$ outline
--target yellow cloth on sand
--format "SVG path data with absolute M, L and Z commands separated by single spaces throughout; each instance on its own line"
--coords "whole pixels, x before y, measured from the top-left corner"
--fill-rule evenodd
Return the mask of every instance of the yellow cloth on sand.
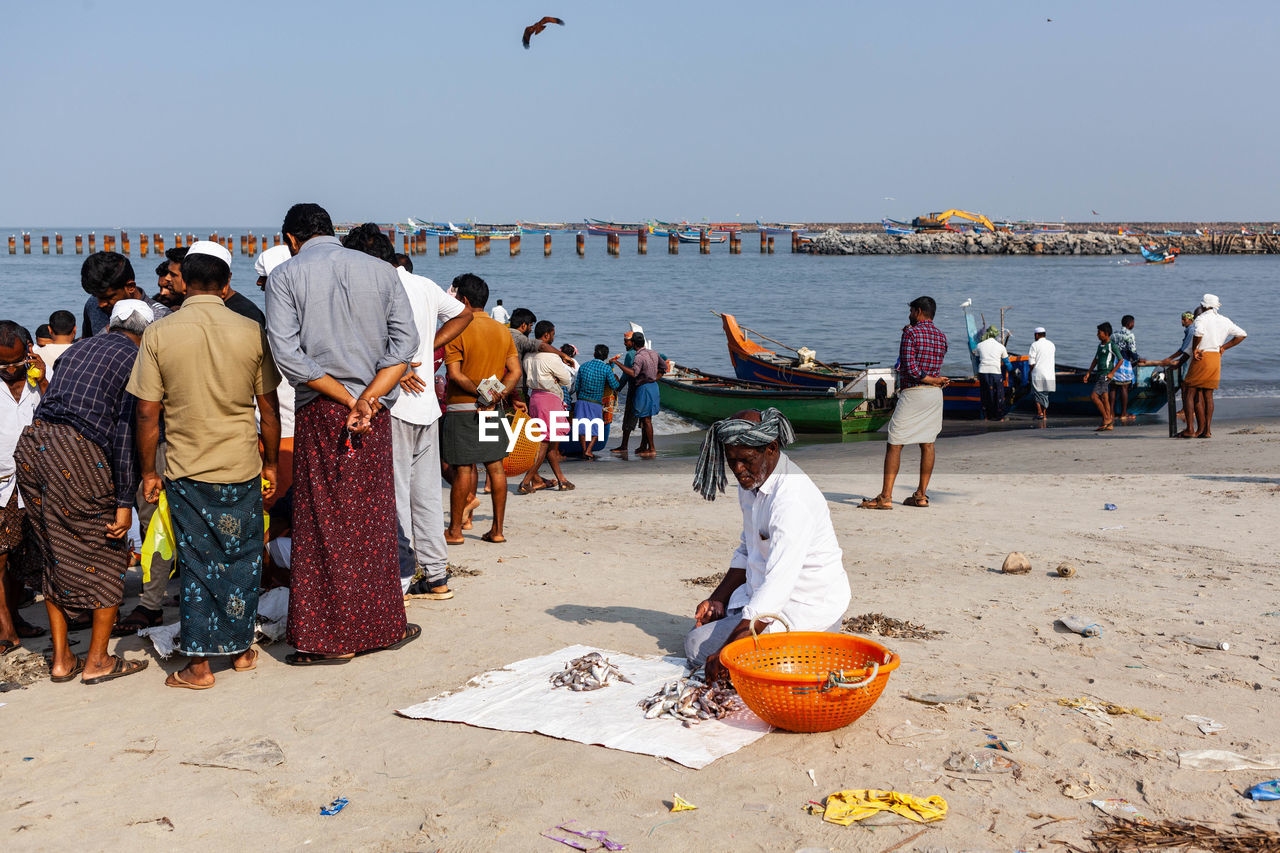
M 941 796 L 919 798 L 897 792 L 868 789 L 839 791 L 827 797 L 824 821 L 846 826 L 882 811 L 889 811 L 919 822 L 930 822 L 944 818 L 947 811 L 947 803 Z

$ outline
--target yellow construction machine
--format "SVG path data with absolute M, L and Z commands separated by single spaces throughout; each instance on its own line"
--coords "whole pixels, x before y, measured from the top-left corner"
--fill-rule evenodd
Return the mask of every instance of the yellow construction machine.
M 958 218 L 970 221 L 983 226 L 992 232 L 996 232 L 996 227 L 986 216 L 956 209 L 951 209 L 943 212 L 936 212 L 914 219 L 911 225 L 919 231 L 940 231 L 949 230 L 948 221 L 953 218 Z

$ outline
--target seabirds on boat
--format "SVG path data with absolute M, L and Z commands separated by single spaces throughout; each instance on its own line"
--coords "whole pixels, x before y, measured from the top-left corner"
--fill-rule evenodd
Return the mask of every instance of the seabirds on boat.
M 545 16 L 533 25 L 525 28 L 523 32 L 522 43 L 525 49 L 529 49 L 531 37 L 542 32 L 548 24 L 564 25 L 564 21 L 558 17 Z

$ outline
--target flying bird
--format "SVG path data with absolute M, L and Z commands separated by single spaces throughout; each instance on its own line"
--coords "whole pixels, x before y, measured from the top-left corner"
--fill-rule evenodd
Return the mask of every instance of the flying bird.
M 1096 216 L 1100 215 L 1097 210 L 1092 210 L 1092 214 Z
M 1052 20 L 1051 18 L 1047 18 L 1046 21 L 1048 22 L 1052 22 Z
M 546 16 L 534 24 L 525 28 L 523 32 L 522 43 L 525 49 L 529 49 L 531 37 L 542 32 L 548 24 L 564 25 L 565 21 L 556 17 Z

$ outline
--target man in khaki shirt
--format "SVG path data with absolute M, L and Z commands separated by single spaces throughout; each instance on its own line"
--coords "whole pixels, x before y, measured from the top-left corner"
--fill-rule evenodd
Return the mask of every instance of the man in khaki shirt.
M 167 686 L 206 690 L 215 684 L 208 657 L 231 654 L 235 671 L 254 669 L 258 653 L 252 649 L 264 539 L 262 500 L 274 494 L 280 434 L 276 388 L 281 380 L 260 325 L 231 311 L 224 303 L 231 276 L 231 253 L 216 243 L 200 241 L 190 247 L 181 269 L 188 292 L 181 311 L 146 329 L 127 390 L 138 399 L 138 435 L 145 498 L 155 504 L 164 488 L 177 541 L 175 549 L 181 577 L 179 649 L 192 658 L 188 666 L 168 677 Z M 165 416 L 167 453 L 164 484 L 154 468 L 160 412 Z M 263 452 L 259 456 L 255 401 L 260 412 Z

